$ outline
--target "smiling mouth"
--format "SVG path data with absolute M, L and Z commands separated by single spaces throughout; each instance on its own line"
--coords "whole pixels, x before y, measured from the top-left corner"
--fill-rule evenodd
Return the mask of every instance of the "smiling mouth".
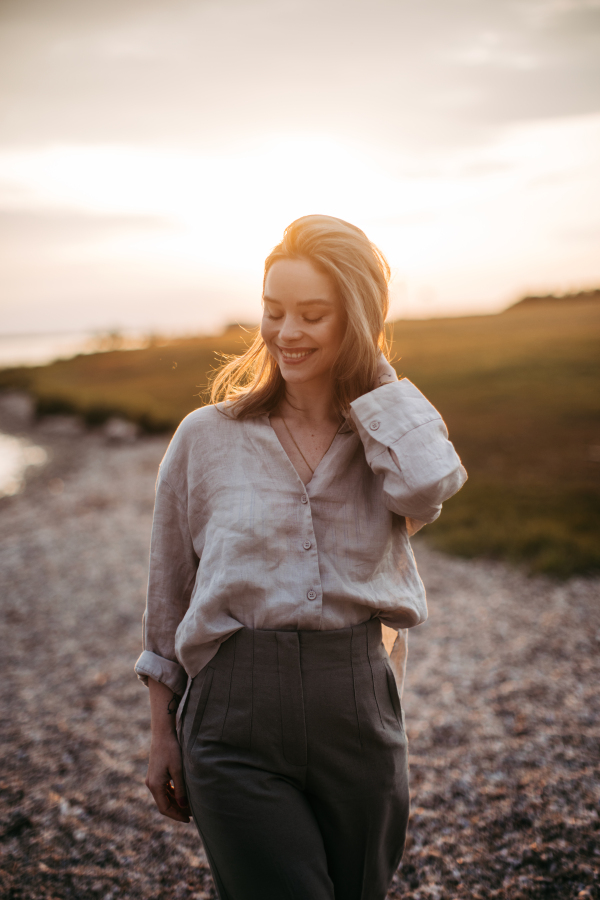
M 302 360 L 306 358 L 315 352 L 316 348 L 305 350 L 291 351 L 293 350 L 286 350 L 280 347 L 279 349 L 284 361 L 298 361 Z

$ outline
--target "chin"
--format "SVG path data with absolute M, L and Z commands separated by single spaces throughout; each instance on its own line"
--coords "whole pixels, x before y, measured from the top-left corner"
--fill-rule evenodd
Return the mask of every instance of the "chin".
M 284 381 L 291 384 L 298 385 L 311 382 L 319 381 L 323 381 L 329 377 L 330 373 L 329 369 L 322 371 L 308 370 L 304 372 L 297 371 L 293 369 L 291 371 L 284 368 L 280 368 Z
M 302 383 L 305 381 L 312 380 L 315 376 L 311 373 L 303 373 L 293 370 L 286 369 L 285 367 L 279 367 L 284 381 L 292 383 Z

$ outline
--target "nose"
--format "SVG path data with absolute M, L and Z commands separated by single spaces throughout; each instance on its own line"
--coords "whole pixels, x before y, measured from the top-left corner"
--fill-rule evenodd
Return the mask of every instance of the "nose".
M 296 317 L 289 314 L 285 316 L 279 331 L 279 340 L 285 343 L 291 343 L 298 339 L 302 336 L 302 332 Z

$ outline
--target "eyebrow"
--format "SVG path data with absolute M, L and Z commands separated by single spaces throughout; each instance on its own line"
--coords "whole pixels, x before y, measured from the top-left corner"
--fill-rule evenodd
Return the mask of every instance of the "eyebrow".
M 307 300 L 299 301 L 297 305 L 303 307 L 315 305 L 332 306 L 333 304 L 331 300 L 321 299 L 316 298 Z M 281 305 L 281 301 L 270 297 L 266 295 L 263 295 L 263 299 L 264 301 Z

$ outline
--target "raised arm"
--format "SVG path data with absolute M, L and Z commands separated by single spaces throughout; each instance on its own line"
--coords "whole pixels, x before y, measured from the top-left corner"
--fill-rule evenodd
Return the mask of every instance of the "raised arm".
M 409 531 L 417 529 L 410 524 L 416 520 L 416 525 L 433 522 L 440 514 L 443 502 L 459 490 L 468 477 L 448 437 L 447 429 L 439 413 L 408 379 L 392 381 L 388 374 L 389 381 L 376 389 L 360 397 L 351 404 L 352 416 L 364 446 L 367 462 L 375 474 L 383 476 L 384 502 L 391 511 L 409 520 Z
M 405 517 L 409 536 L 439 516 L 442 503 L 460 489 L 467 476 L 458 456 L 449 440 L 445 425 L 438 412 L 410 382 L 404 379 L 399 381 L 392 366 L 380 355 L 373 390 L 351 403 L 352 415 L 364 446 L 367 461 L 374 472 L 383 476 L 384 501 L 390 510 Z M 384 644 L 389 654 L 400 697 L 404 686 L 408 646 L 407 629 L 394 630 L 382 623 Z

